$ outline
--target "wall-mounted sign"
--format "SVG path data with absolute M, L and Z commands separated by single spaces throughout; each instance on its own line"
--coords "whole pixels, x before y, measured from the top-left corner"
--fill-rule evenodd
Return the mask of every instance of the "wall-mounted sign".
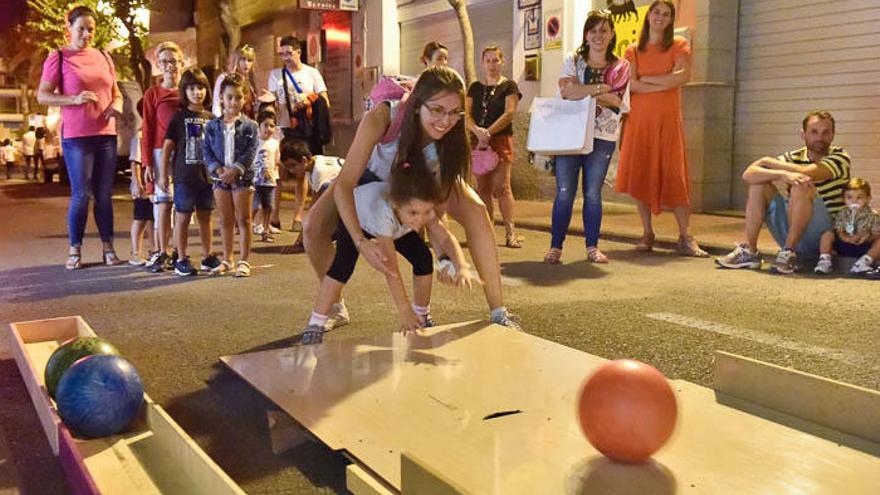
M 358 6 L 358 0 L 339 0 L 339 6 L 340 10 L 349 11 L 357 11 L 359 7 Z
M 541 16 L 541 7 L 534 7 L 524 11 L 524 49 L 527 50 L 540 49 L 542 37 L 541 32 L 542 23 Z
M 562 46 L 562 37 L 561 33 L 562 29 L 561 16 L 561 10 L 557 9 L 547 12 L 545 26 L 545 32 L 544 49 L 549 50 L 560 49 Z
M 648 10 L 649 5 L 645 5 L 634 9 L 628 7 L 616 9 L 612 8 L 612 15 L 615 23 L 616 45 L 614 52 L 618 57 L 623 57 L 627 47 L 633 44 L 637 44 L 643 22 Z M 625 5 L 631 4 L 631 2 L 626 2 Z
M 340 0 L 299 0 L 299 8 L 305 9 L 322 10 L 339 10 L 340 6 Z

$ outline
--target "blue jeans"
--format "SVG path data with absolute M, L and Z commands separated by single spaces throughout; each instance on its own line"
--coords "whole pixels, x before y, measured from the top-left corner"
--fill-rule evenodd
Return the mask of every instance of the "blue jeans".
M 602 217 L 602 187 L 616 143 L 595 138 L 593 151 L 586 155 L 560 155 L 555 158 L 556 194 L 552 211 L 551 248 L 562 248 L 572 216 L 573 206 L 577 194 L 579 174 L 583 176 L 583 194 L 584 198 L 583 219 L 586 247 L 597 247 Z
M 795 249 L 796 253 L 803 257 L 816 257 L 819 252 L 821 235 L 826 231 L 834 229 L 832 219 L 826 208 L 823 199 L 817 194 L 814 199 L 812 216 Z M 766 224 L 768 229 L 780 248 L 784 247 L 790 228 L 788 214 L 788 200 L 778 193 L 773 196 L 768 208 L 765 217 Z
M 115 135 L 101 135 L 62 139 L 63 154 L 69 177 L 71 189 L 71 199 L 68 212 L 68 220 L 69 242 L 71 246 L 81 246 L 87 221 L 89 199 L 94 197 L 94 214 L 100 237 L 103 242 L 113 242 L 113 232 L 112 189 L 116 173 L 117 161 L 117 139 Z

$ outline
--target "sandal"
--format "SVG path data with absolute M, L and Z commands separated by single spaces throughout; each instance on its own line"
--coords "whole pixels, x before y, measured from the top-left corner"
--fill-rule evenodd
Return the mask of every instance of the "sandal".
M 560 264 L 561 260 L 562 250 L 558 248 L 551 248 L 545 256 L 543 262 L 549 264 Z
M 516 234 L 512 233 L 507 233 L 506 236 L 505 247 L 516 249 L 522 248 L 522 244 L 520 238 Z
M 79 252 L 70 254 L 65 264 L 66 270 L 73 270 L 80 269 L 82 266 L 81 258 L 81 254 L 82 253 Z
M 232 264 L 229 260 L 224 260 L 215 268 L 211 270 L 210 275 L 222 275 L 232 270 L 233 269 Z
M 675 250 L 682 256 L 701 258 L 709 257 L 709 254 L 701 248 L 692 236 L 686 236 L 684 237 L 680 236 Z
M 646 234 L 639 240 L 634 249 L 638 252 L 649 252 L 653 251 L 653 246 L 655 239 L 655 234 L 651 233 L 650 234 Z
M 237 262 L 235 271 L 234 276 L 237 277 L 249 277 L 251 274 L 251 269 L 250 265 L 247 261 L 241 260 Z
M 117 255 L 115 251 L 111 249 L 112 250 L 107 250 L 103 252 L 103 256 L 105 265 L 110 266 L 115 266 L 126 263 L 125 261 L 120 259 Z
M 601 264 L 607 264 L 609 260 L 607 256 L 600 251 L 597 247 L 587 247 L 587 259 L 589 262 Z

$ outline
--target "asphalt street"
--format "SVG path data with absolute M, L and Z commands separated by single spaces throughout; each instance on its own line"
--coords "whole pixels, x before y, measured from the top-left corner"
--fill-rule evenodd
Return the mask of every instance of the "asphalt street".
M 60 185 L 0 184 L 0 323 L 81 314 L 101 337 L 108 339 L 139 369 L 147 391 L 243 489 L 250 493 L 344 493 L 344 459 L 319 444 L 307 443 L 278 456 L 270 451 L 265 412 L 273 406 L 219 363 L 219 356 L 292 345 L 310 310 L 318 283 L 304 255 L 281 254 L 280 247 L 293 242 L 294 233 L 280 234 L 276 244 L 256 243 L 252 258 L 254 269 L 251 279 L 197 277 L 181 278 L 168 274 L 152 274 L 127 266 L 100 266 L 100 244 L 91 218 L 84 247 L 84 270 L 65 272 L 67 192 Z M 648 254 L 633 252 L 631 244 L 605 242 L 600 245 L 612 261 L 604 266 L 587 263 L 582 238 L 568 237 L 561 266 L 547 266 L 541 261 L 550 241 L 548 233 L 526 229 L 523 250 L 499 247 L 508 307 L 520 316 L 525 332 L 607 358 L 635 358 L 652 364 L 669 377 L 711 387 L 712 352 L 723 350 L 874 389 L 880 389 L 880 282 L 808 275 L 774 276 L 766 272 L 716 270 L 711 260 L 682 258 L 667 250 Z M 25 493 L 65 493 L 65 489 L 13 364 L 0 360 L 0 452 L 5 444 L 12 457 L 14 474 Z M 328 334 L 327 340 L 366 336 L 392 331 L 394 310 L 383 279 L 362 262 L 345 293 L 353 324 Z M 432 299 L 432 313 L 438 324 L 485 318 L 488 311 L 479 292 L 469 293 L 437 285 Z M 117 251 L 124 258 L 129 251 L 128 231 L 131 207 L 120 187 L 115 204 Z M 194 254 L 200 252 L 195 229 L 190 237 Z

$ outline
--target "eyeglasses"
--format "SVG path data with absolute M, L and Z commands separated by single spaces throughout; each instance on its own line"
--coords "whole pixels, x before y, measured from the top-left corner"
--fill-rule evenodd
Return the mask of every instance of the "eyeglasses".
M 443 107 L 438 105 L 434 106 L 430 106 L 426 104 L 423 106 L 428 110 L 429 114 L 432 119 L 441 119 L 445 116 L 449 118 L 451 121 L 455 122 L 459 120 L 464 116 L 463 110 L 457 109 L 447 112 Z
M 178 65 L 178 66 L 183 64 L 184 63 L 180 60 L 176 59 L 157 59 L 157 64 L 161 66 Z

